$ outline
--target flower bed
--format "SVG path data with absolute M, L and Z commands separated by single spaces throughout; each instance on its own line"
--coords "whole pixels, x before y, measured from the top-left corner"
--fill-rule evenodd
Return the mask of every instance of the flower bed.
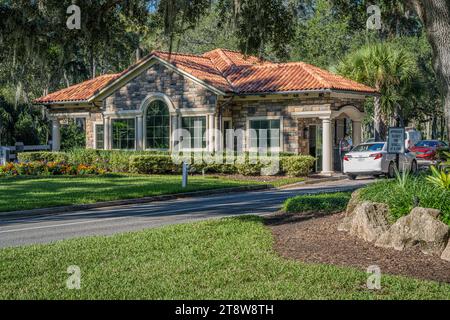
M 99 168 L 95 166 L 87 165 L 83 164 L 73 165 L 62 162 L 55 162 L 33 161 L 34 162 L 14 163 L 9 163 L 0 167 L 0 176 L 34 176 L 65 175 L 69 175 L 73 176 L 78 175 L 97 175 L 107 173 L 104 169 Z

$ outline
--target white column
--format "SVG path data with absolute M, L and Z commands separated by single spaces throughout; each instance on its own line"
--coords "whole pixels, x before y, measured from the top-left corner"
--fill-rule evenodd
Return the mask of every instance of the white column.
M 143 117 L 142 115 L 138 115 L 136 121 L 136 150 L 142 150 L 144 149 L 144 145 L 143 126 Z
M 207 144 L 209 153 L 214 151 L 214 132 L 215 116 L 212 114 L 211 113 L 208 117 L 208 129 L 209 129 L 208 134 L 208 138 Z
M 352 140 L 353 146 L 356 146 L 360 144 L 361 142 L 362 129 L 362 125 L 361 121 L 352 121 Z
M 60 124 L 59 119 L 52 119 L 52 151 L 59 151 L 60 149 L 61 138 L 60 133 Z
M 329 175 L 333 174 L 333 163 L 332 158 L 333 148 L 332 137 L 332 133 L 331 118 L 322 119 L 322 126 L 323 124 L 322 133 L 322 145 L 323 149 L 322 160 L 322 174 Z
M 104 142 L 105 150 L 109 150 L 112 149 L 112 137 L 111 132 L 112 134 L 111 122 L 111 118 L 109 117 L 105 117 L 104 120 Z
M 214 151 L 220 151 L 221 149 L 221 136 L 220 132 L 221 128 L 220 123 L 220 118 L 217 114 L 215 117 L 215 129 L 214 133 L 215 147 Z
M 170 146 L 171 150 L 174 150 L 175 146 L 175 141 L 176 143 L 178 139 L 174 134 L 179 127 L 179 119 L 178 115 L 171 115 L 171 130 L 172 130 L 170 134 Z

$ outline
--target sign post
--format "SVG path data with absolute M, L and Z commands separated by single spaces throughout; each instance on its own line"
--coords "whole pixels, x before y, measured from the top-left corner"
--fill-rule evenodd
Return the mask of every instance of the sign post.
M 390 154 L 396 154 L 396 161 L 397 171 L 399 168 L 399 156 L 400 154 L 405 152 L 405 128 L 403 127 L 390 127 L 388 133 L 388 137 L 387 144 L 388 142 L 387 152 Z

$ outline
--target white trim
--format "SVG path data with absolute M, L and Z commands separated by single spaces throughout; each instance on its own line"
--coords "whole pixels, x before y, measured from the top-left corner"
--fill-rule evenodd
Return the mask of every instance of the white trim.
M 326 111 L 308 111 L 292 112 L 291 115 L 300 118 L 313 118 L 326 117 L 330 117 L 331 119 L 332 113 L 331 109 Z
M 170 146 L 172 145 L 172 117 L 176 115 L 176 110 L 172 102 L 168 96 L 164 94 L 160 93 L 154 93 L 149 95 L 144 99 L 139 108 L 140 113 L 143 119 L 142 124 L 143 128 L 142 129 L 142 142 L 143 150 L 148 151 L 166 151 L 170 150 Z M 147 120 L 146 116 L 147 110 L 150 104 L 155 101 L 160 101 L 164 103 L 168 109 L 169 113 L 169 148 L 158 149 L 152 148 L 147 148 L 147 142 L 146 138 L 147 134 Z
M 250 117 L 247 117 L 246 122 L 246 145 L 245 149 L 248 151 L 258 151 L 253 149 L 251 150 L 249 144 L 250 146 L 250 136 L 249 138 L 250 130 L 250 121 L 265 120 L 279 120 L 280 122 L 280 129 L 279 127 L 280 135 L 280 147 L 278 148 L 278 152 L 283 152 L 284 150 L 284 145 L 283 141 L 284 135 L 283 116 L 254 116 Z M 268 151 L 270 151 L 277 148 L 269 148 Z
M 82 113 L 49 113 L 48 117 L 49 119 L 58 118 L 86 118 L 90 117 L 90 113 L 88 112 L 84 112 Z
M 359 109 L 352 105 L 345 105 L 338 110 L 332 112 L 332 118 L 336 118 L 345 113 L 351 120 L 356 121 L 362 121 L 365 115 L 365 113 L 360 111 Z
M 111 125 L 110 130 L 111 131 L 110 138 L 110 150 L 122 150 L 137 151 L 137 117 L 117 117 L 109 116 Z M 134 149 L 114 149 L 113 146 L 113 121 L 116 120 L 125 120 L 127 119 L 133 119 L 135 123 L 135 135 L 134 142 L 135 144 Z
M 180 121 L 180 127 L 177 129 L 183 129 L 182 124 L 182 118 L 197 117 L 205 117 L 205 129 L 206 147 L 204 148 L 180 148 L 181 153 L 182 152 L 200 152 L 207 151 L 208 149 L 209 142 L 209 138 L 207 134 L 208 133 L 210 129 L 209 116 L 210 114 L 198 114 L 193 115 L 183 115 L 179 117 Z M 202 145 L 203 143 L 203 136 L 202 138 Z

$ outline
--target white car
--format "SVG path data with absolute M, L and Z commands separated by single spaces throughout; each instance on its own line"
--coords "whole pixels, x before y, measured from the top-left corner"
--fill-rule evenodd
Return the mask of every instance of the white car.
M 396 155 L 387 153 L 387 142 L 372 142 L 370 143 L 364 143 L 357 146 L 344 156 L 343 161 L 343 171 L 350 179 L 354 179 L 359 175 L 372 175 L 376 176 L 385 175 L 390 178 L 395 177 L 396 159 Z M 399 171 L 407 170 L 416 173 L 418 168 L 417 161 L 414 153 L 413 153 L 408 150 L 404 153 L 399 155 Z

